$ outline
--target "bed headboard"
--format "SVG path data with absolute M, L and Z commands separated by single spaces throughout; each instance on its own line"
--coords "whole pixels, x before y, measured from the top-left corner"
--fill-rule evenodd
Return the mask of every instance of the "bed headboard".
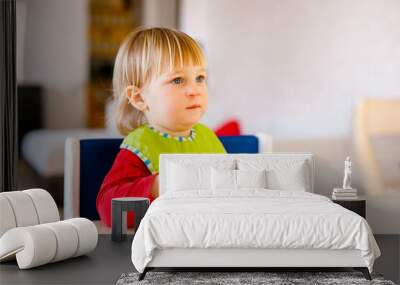
M 211 164 L 215 161 L 222 160 L 235 162 L 234 165 L 237 166 L 236 161 L 241 158 L 249 159 L 258 159 L 267 160 L 273 163 L 277 161 L 304 161 L 305 168 L 306 192 L 314 192 L 314 159 L 312 153 L 268 153 L 246 154 L 240 153 L 242 154 L 160 154 L 159 168 L 160 190 L 159 188 L 160 194 L 166 193 L 167 177 L 167 169 L 169 163 L 174 161 L 182 163 L 183 159 L 191 163 L 198 164 L 210 163 Z

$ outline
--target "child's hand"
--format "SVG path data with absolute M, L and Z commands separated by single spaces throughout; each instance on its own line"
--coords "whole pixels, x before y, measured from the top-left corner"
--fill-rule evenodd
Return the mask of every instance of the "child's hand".
M 154 180 L 151 190 L 150 194 L 151 194 L 154 199 L 156 199 L 159 195 L 159 175 L 157 175 Z

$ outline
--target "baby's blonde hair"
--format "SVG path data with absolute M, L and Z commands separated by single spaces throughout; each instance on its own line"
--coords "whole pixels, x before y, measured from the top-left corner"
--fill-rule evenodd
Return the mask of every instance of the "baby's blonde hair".
M 144 123 L 146 123 L 146 119 L 143 113 L 135 108 L 130 104 L 126 95 L 127 87 L 132 86 L 141 88 L 163 73 L 172 71 L 178 68 L 182 68 L 186 65 L 192 65 L 206 67 L 206 62 L 205 57 L 200 47 L 196 41 L 186 34 L 182 32 L 166 28 L 154 27 L 156 28 L 140 28 L 129 34 L 123 42 L 118 51 L 115 62 L 113 76 L 113 82 L 114 112 L 116 125 L 120 133 L 125 136 L 133 130 Z

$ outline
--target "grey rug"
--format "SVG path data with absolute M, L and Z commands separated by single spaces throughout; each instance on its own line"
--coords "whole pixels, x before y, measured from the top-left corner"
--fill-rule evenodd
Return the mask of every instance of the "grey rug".
M 383 279 L 382 275 L 372 275 L 373 281 L 366 280 L 361 272 L 155 272 L 149 271 L 144 280 L 138 281 L 139 273 L 134 273 L 122 274 L 116 285 L 149 284 L 155 284 L 159 285 L 168 284 L 176 285 L 187 284 L 221 284 L 225 285 L 238 284 L 266 284 L 270 285 L 280 284 L 284 285 L 301 284 L 326 284 L 330 285 L 355 284 L 363 284 L 396 285 L 391 281 Z

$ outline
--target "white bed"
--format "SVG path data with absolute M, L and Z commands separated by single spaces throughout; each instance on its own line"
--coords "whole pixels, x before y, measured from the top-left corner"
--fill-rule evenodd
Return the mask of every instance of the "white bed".
M 368 279 L 372 270 L 374 260 L 381 254 L 366 220 L 354 213 L 334 203 L 324 196 L 313 194 L 314 162 L 311 154 L 174 154 L 160 156 L 160 197 L 153 202 L 139 226 L 132 244 L 132 261 L 137 270 L 142 273 L 140 279 L 144 278 L 146 271 L 155 267 L 347 267 L 360 268 Z

